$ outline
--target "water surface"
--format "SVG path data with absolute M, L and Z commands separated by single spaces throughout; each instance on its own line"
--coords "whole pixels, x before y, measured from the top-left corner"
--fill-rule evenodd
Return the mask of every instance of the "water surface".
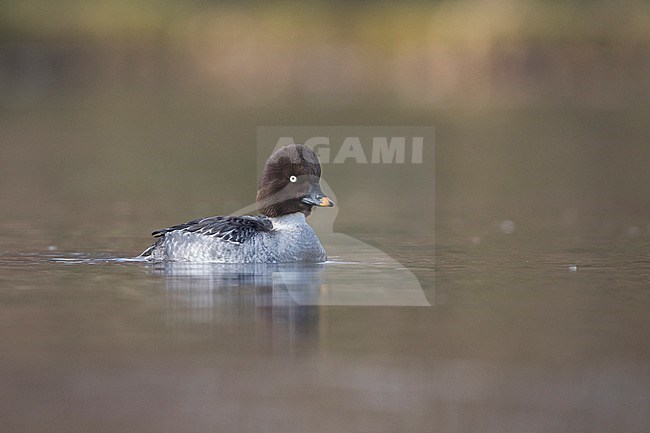
M 499 112 L 495 113 L 376 113 L 369 109 L 352 114 L 358 123 L 436 124 L 438 137 L 435 209 L 418 209 L 416 198 L 431 191 L 431 184 L 390 190 L 345 174 L 328 180 L 337 194 L 338 217 L 322 241 L 336 250 L 335 234 L 353 242 L 347 251 L 331 252 L 331 263 L 304 266 L 246 267 L 210 265 L 165 265 L 115 259 L 134 257 L 150 243 L 149 231 L 204 215 L 230 212 L 249 204 L 255 191 L 254 158 L 232 158 L 239 149 L 251 149 L 256 124 L 285 124 L 271 113 L 218 114 L 221 124 L 209 127 L 208 114 L 156 111 L 105 116 L 83 110 L 42 115 L 14 111 L 12 121 L 4 120 L 0 228 L 0 385 L 4 396 L 0 412 L 6 431 L 154 431 L 159 432 L 242 431 L 643 431 L 650 423 L 647 406 L 650 396 L 649 250 L 647 148 L 648 129 L 638 113 Z M 294 121 L 306 124 L 342 122 L 350 113 L 293 113 Z M 400 206 L 388 207 L 365 198 L 392 195 Z M 422 233 L 436 213 L 435 233 Z M 403 296 L 409 282 L 419 289 Z

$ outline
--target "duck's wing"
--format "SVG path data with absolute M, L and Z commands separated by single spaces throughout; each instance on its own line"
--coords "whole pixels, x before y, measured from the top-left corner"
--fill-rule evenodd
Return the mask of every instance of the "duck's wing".
M 272 230 L 273 226 L 272 222 L 268 217 L 262 216 L 214 216 L 193 220 L 189 222 L 154 231 L 152 235 L 156 237 L 162 237 L 168 233 L 176 231 L 184 231 L 218 238 L 224 241 L 236 244 L 241 244 L 252 238 L 257 232 L 268 232 Z

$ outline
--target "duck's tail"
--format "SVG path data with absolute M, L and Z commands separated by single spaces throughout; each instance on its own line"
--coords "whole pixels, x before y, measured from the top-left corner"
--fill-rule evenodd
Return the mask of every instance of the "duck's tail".
M 141 258 L 148 258 L 152 257 L 155 249 L 163 243 L 164 237 L 158 237 L 155 242 L 144 251 L 137 257 Z

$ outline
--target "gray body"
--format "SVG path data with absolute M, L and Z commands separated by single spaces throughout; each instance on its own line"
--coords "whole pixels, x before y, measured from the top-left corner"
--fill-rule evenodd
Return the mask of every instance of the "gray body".
M 322 262 L 327 260 L 327 255 L 315 233 L 306 221 L 305 214 L 297 212 L 270 219 L 274 225 L 270 231 L 257 231 L 242 243 L 230 242 L 216 236 L 183 230 L 176 230 L 165 233 L 147 252 L 149 260 L 156 261 L 242 263 Z

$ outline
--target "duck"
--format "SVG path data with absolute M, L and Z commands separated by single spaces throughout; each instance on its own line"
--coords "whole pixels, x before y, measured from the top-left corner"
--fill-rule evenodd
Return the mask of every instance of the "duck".
M 257 189 L 256 204 L 259 215 L 227 216 L 212 216 L 198 219 L 154 231 L 155 242 L 138 257 L 155 262 L 263 263 L 316 263 L 328 261 L 327 254 L 315 232 L 306 220 L 314 207 L 334 207 L 334 202 L 323 193 L 320 184 L 322 170 L 320 162 L 314 151 L 302 144 L 288 144 L 273 152 L 266 161 Z

